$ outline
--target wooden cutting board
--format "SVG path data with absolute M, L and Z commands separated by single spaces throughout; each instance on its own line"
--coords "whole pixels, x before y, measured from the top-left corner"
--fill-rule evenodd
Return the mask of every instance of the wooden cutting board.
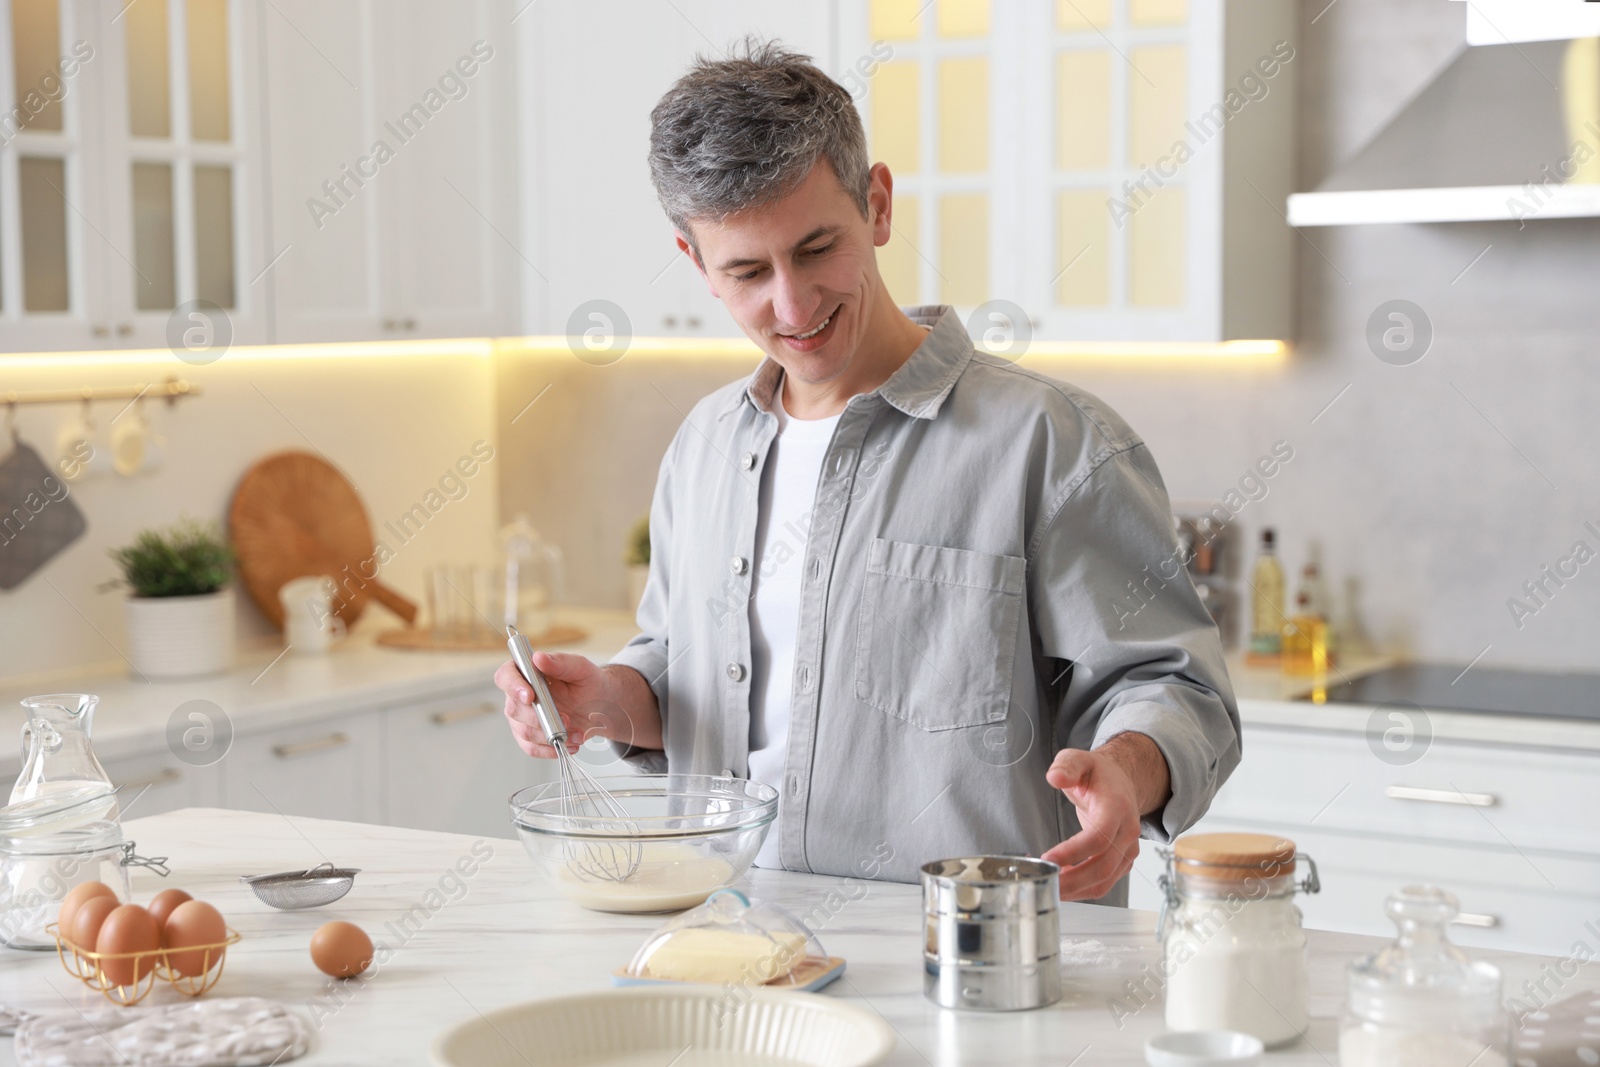
M 286 451 L 266 457 L 247 470 L 237 486 L 229 511 L 230 536 L 237 556 L 242 584 L 263 614 L 281 630 L 285 615 L 277 593 L 285 583 L 300 576 L 331 576 L 337 588 L 335 611 L 348 627 L 358 619 L 369 599 L 376 600 L 411 625 L 417 614 L 417 605 L 377 579 L 378 560 L 370 521 L 355 488 L 339 470 L 319 455 L 302 451 Z

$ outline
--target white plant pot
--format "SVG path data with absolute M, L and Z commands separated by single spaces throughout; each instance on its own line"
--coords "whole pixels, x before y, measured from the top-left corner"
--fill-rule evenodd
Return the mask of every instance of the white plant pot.
M 235 622 L 234 596 L 231 587 L 210 594 L 175 597 L 129 597 L 125 602 L 128 656 L 133 671 L 148 679 L 182 678 L 221 673 L 233 665 Z
M 646 587 L 649 571 L 649 564 L 632 564 L 627 566 L 628 595 L 629 599 L 628 604 L 631 611 L 636 615 Z

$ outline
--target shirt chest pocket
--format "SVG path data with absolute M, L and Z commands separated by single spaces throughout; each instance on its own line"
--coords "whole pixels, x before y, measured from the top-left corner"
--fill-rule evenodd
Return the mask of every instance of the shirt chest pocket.
M 857 637 L 856 698 L 930 732 L 994 723 L 1004 719 L 1009 708 L 1012 672 L 1023 601 L 1026 562 L 1023 558 L 874 538 L 869 550 Z

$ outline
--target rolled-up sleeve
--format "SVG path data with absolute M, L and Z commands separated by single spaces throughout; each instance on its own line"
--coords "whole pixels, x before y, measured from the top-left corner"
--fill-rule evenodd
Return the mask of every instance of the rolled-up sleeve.
M 671 471 L 679 442 L 676 436 L 662 459 L 650 511 L 650 560 L 646 586 L 636 616 L 640 632 L 611 658 L 610 664 L 631 667 L 640 673 L 652 689 L 658 705 L 663 739 L 666 735 L 670 713 L 668 681 L 669 651 L 669 582 L 671 555 L 669 548 L 672 528 Z M 646 773 L 666 773 L 668 760 L 664 751 L 614 741 L 612 745 L 618 756 Z
M 1046 515 L 1030 556 L 1030 610 L 1042 655 L 1072 665 L 1055 723 L 1057 747 L 1094 748 L 1129 730 L 1149 736 L 1163 753 L 1170 772 L 1172 794 L 1165 807 L 1143 818 L 1144 836 L 1166 844 L 1197 822 L 1240 759 L 1240 723 L 1218 632 L 1189 577 L 1174 530 L 1168 497 L 1147 446 L 1138 443 L 1103 457 L 1081 481 L 1064 489 L 1053 513 Z

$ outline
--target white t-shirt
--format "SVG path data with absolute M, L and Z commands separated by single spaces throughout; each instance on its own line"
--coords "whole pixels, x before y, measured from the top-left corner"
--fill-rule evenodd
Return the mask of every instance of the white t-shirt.
M 761 481 L 749 615 L 751 638 L 751 682 L 749 758 L 749 779 L 783 789 L 803 566 L 815 495 L 823 464 L 839 415 L 813 420 L 797 420 L 784 410 L 781 385 L 775 410 L 780 429 L 769 450 Z M 755 861 L 759 867 L 780 868 L 779 825 L 775 820 Z

